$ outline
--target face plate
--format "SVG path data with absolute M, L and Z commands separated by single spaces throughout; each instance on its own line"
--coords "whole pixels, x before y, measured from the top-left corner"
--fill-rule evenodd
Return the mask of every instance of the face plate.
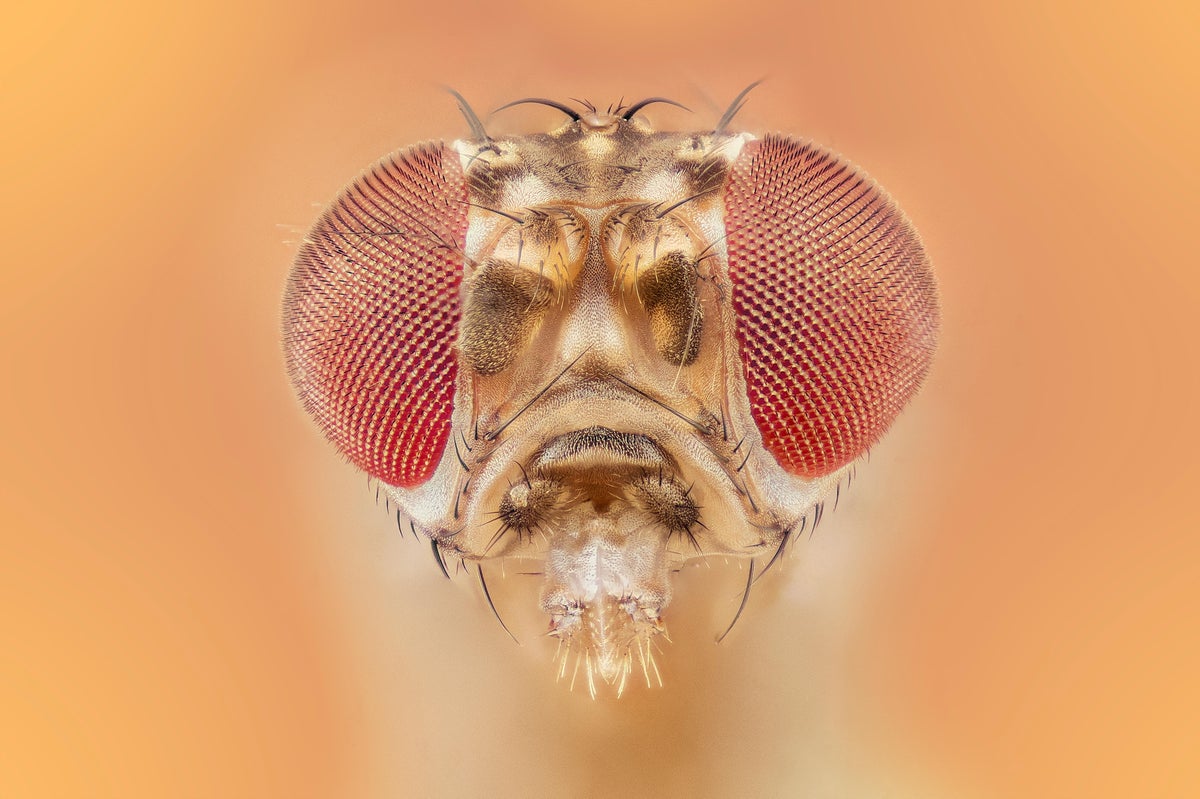
M 545 561 L 541 604 L 551 629 L 595 676 L 622 686 L 636 658 L 644 668 L 671 594 L 669 574 L 690 558 L 718 554 L 773 560 L 856 458 L 880 437 L 919 386 L 936 348 L 938 310 L 932 272 L 914 230 L 888 197 L 854 168 L 823 150 L 785 137 L 711 132 L 654 132 L 642 119 L 590 112 L 550 133 L 422 145 L 397 153 L 347 187 L 310 234 L 293 270 L 284 304 L 284 339 L 292 379 L 305 406 L 343 454 L 376 478 L 443 559 L 536 558 Z

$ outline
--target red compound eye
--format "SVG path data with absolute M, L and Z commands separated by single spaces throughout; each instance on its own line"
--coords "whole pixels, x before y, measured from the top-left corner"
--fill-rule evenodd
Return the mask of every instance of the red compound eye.
M 846 163 L 813 146 L 775 135 L 748 144 L 730 171 L 724 196 L 733 308 L 751 412 L 766 447 L 787 471 L 808 478 L 829 474 L 853 460 L 879 439 L 919 386 L 930 366 L 940 321 L 935 286 L 929 263 L 913 228 L 885 192 Z
M 283 335 L 290 376 L 304 406 L 327 435 L 354 464 L 390 484 L 412 487 L 427 481 L 438 465 L 449 437 L 457 370 L 455 350 L 460 315 L 461 249 L 467 225 L 466 188 L 457 155 L 440 144 L 414 147 L 384 160 L 348 187 L 325 213 L 309 235 L 293 267 L 284 300 Z

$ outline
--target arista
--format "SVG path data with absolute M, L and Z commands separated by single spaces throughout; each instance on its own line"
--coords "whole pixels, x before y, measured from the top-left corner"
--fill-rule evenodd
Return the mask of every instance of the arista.
M 711 131 L 658 133 L 637 113 L 661 97 L 606 111 L 532 98 L 566 113 L 567 123 L 549 133 L 493 138 L 458 94 L 473 137 L 418 145 L 389 155 L 346 187 L 308 233 L 291 272 L 282 309 L 287 368 L 303 406 L 344 456 L 379 482 L 413 531 L 429 539 L 438 563 L 477 564 L 492 557 L 543 560 L 540 602 L 562 652 L 561 674 L 573 653 L 595 695 L 597 678 L 622 689 L 635 665 L 656 672 L 650 649 L 672 596 L 670 575 L 689 560 L 714 555 L 750 558 L 749 584 L 774 563 L 913 396 L 930 368 L 940 324 L 935 279 L 917 234 L 893 201 L 858 169 L 818 146 L 785 136 L 730 132 L 743 92 Z

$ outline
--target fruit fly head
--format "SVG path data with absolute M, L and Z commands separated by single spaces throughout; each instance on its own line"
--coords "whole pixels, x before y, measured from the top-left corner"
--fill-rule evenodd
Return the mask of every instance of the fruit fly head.
M 544 561 L 541 603 L 551 630 L 594 676 L 621 686 L 637 660 L 644 669 L 671 596 L 670 574 L 689 559 L 717 554 L 749 558 L 769 567 L 858 457 L 877 441 L 920 385 L 933 357 L 939 318 L 933 275 L 915 231 L 888 196 L 854 167 L 819 147 L 784 136 L 729 132 L 729 113 L 713 131 L 656 133 L 638 113 L 646 103 L 606 113 L 535 99 L 565 111 L 569 121 L 549 133 L 492 138 L 464 104 L 473 138 L 401 149 L 346 187 L 309 233 L 292 269 L 284 304 L 284 341 L 290 375 L 303 405 L 346 458 L 380 481 L 415 530 L 429 538 L 440 562 L 532 557 Z

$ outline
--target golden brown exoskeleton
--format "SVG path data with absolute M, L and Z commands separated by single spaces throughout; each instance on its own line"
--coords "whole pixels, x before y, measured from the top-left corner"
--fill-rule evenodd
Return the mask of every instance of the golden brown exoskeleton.
M 570 121 L 550 133 L 492 139 L 467 108 L 475 138 L 415 146 L 388 157 L 345 188 L 308 235 L 290 276 L 283 308 L 287 365 L 302 403 L 343 454 L 381 482 L 416 531 L 429 538 L 440 561 L 534 556 L 545 560 L 541 604 L 554 634 L 586 665 L 586 674 L 621 686 L 636 663 L 644 669 L 671 595 L 670 573 L 688 559 L 717 553 L 755 559 L 761 575 L 861 454 L 882 435 L 922 382 L 935 350 L 939 315 L 933 276 L 917 235 L 894 203 L 862 173 L 825 150 L 789 137 L 726 132 L 732 113 L 707 132 L 655 132 L 637 113 L 643 105 L 607 112 L 561 107 Z

